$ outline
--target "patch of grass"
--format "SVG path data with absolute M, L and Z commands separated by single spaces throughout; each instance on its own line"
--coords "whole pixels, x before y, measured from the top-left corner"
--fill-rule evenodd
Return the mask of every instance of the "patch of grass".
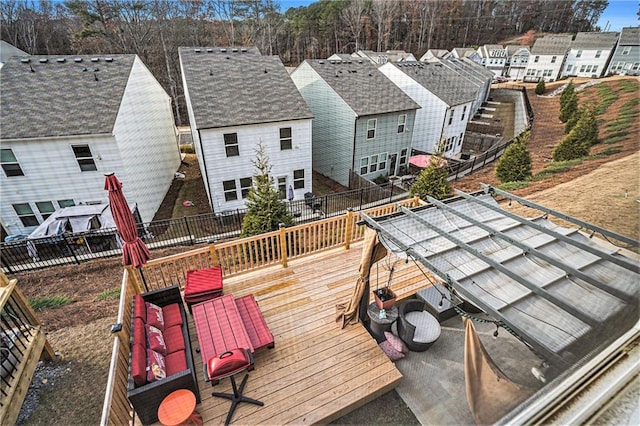
M 605 128 L 607 133 L 610 133 L 628 129 L 631 125 L 631 119 L 629 118 L 624 118 L 620 119 L 617 119 L 607 124 Z
M 618 99 L 618 95 L 607 85 L 598 85 L 597 92 L 601 99 L 595 110 L 596 115 L 600 115 L 604 113 L 610 105 Z
M 32 307 L 35 311 L 41 311 L 45 309 L 55 309 L 73 303 L 73 299 L 66 296 L 44 296 L 42 297 L 36 297 L 29 300 Z
M 610 136 L 608 136 L 604 139 L 602 141 L 603 144 L 613 144 L 619 142 L 625 141 L 627 138 L 627 133 L 625 132 L 621 132 Z
M 100 293 L 97 297 L 98 300 L 115 299 L 119 299 L 120 295 L 120 288 L 115 288 L 117 289 L 106 290 Z
M 619 82 L 619 86 L 622 91 L 627 92 L 636 92 L 638 89 L 638 83 L 634 80 L 622 80 L 620 81 Z
M 568 161 L 553 161 L 547 165 L 545 167 L 543 170 L 533 176 L 532 180 L 537 181 L 542 180 L 555 174 L 561 173 L 566 171 L 570 169 L 570 168 L 583 162 L 583 159 L 576 159 Z
M 586 159 L 590 160 L 602 158 L 612 155 L 616 154 L 622 151 L 622 149 L 618 146 L 612 146 L 614 147 L 609 147 L 601 151 L 596 154 L 591 155 Z
M 511 191 L 527 187 L 529 185 L 529 181 L 517 181 L 513 182 L 506 182 L 499 185 L 498 186 L 499 189 L 506 191 Z

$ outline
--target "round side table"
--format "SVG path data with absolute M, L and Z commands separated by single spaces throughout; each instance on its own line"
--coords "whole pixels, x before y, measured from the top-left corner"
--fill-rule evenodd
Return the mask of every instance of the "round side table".
M 386 318 L 379 318 L 380 310 L 375 302 L 368 305 L 367 311 L 370 321 L 370 327 L 372 332 L 378 341 L 385 341 L 384 332 L 387 331 L 391 331 L 391 327 L 398 317 L 398 308 L 395 306 L 389 309 L 385 310 Z
M 200 414 L 195 410 L 196 404 L 196 397 L 190 390 L 184 389 L 179 389 L 167 395 L 161 403 L 158 409 L 158 419 L 161 424 L 165 426 L 175 426 L 185 424 L 203 425 L 203 420 Z

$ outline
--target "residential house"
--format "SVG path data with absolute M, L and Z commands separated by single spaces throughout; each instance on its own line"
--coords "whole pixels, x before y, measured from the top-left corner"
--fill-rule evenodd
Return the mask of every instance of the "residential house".
M 449 53 L 444 55 L 443 59 L 455 58 L 456 59 L 467 58 L 479 64 L 482 64 L 482 59 L 478 53 L 476 49 L 470 48 L 454 48 Z
M 365 59 L 349 61 L 306 60 L 290 75 L 313 112 L 313 170 L 345 186 L 349 186 L 351 172 L 370 180 L 378 177 L 397 174 L 402 166 L 406 166 L 410 152 L 416 110 L 419 106 L 370 62 Z
M 353 59 L 353 58 L 352 54 L 344 53 L 335 53 L 326 59 L 330 61 L 332 61 L 330 60 L 337 61 L 343 61 L 341 60 L 348 61 Z
M 505 72 L 505 67 L 507 59 L 507 50 L 501 45 L 491 44 L 480 46 L 477 51 L 482 60 L 481 64 L 486 68 L 494 73 L 495 76 L 503 76 Z
M 179 47 L 179 53 L 185 96 L 194 144 L 208 197 L 214 212 L 221 212 L 245 207 L 245 201 L 257 171 L 254 163 L 260 143 L 271 165 L 271 174 L 283 198 L 288 197 L 291 187 L 295 199 L 303 199 L 305 193 L 312 190 L 311 144 L 312 114 L 278 56 L 263 56 L 254 48 L 200 47 Z
M 507 57 L 507 61 L 505 66 L 506 70 L 505 75 L 511 80 L 518 81 L 523 79 L 530 57 L 530 51 L 528 46 L 516 45 L 506 45 Z
M 460 153 L 465 131 L 469 118 L 473 116 L 472 107 L 476 97 L 477 88 L 466 78 L 441 63 L 419 62 L 394 64 L 389 63 L 379 67 L 380 71 L 384 74 L 421 107 L 416 112 L 415 122 L 413 127 L 412 148 L 421 152 L 430 153 L 440 152 L 447 157 L 453 157 Z
M 529 61 L 527 65 L 526 72 L 523 80 L 536 82 L 541 79 L 547 82 L 554 81 L 558 79 L 573 38 L 571 34 L 556 34 L 554 35 L 548 35 L 537 39 L 532 47 Z
M 607 71 L 607 75 L 612 74 L 623 74 L 640 75 L 640 27 L 624 27 L 620 34 L 618 43 L 613 54 Z
M 0 40 L 0 69 L 11 57 L 18 56 L 23 57 L 28 55 L 28 53 L 22 50 L 3 40 Z
M 494 74 L 489 70 L 473 61 L 468 58 L 454 59 L 456 58 L 448 58 L 450 59 L 438 61 L 444 66 L 454 71 L 469 82 L 476 87 L 476 98 L 472 106 L 472 110 L 474 114 L 488 100 L 490 92 L 492 79 L 494 78 Z
M 445 49 L 429 49 L 420 59 L 421 62 L 436 62 L 441 59 L 446 58 L 449 53 L 449 51 Z
M 108 202 L 108 195 L 104 188 L 105 173 L 115 172 L 130 203 L 137 203 L 142 221 L 151 221 L 162 202 L 180 164 L 180 156 L 170 98 L 137 55 L 130 54 L 119 55 L 35 56 L 11 58 L 0 70 L 0 135 L 2 172 L 0 176 L 0 220 L 7 234 L 28 234 L 58 208 L 76 205 Z
M 389 50 L 385 52 L 377 52 L 369 50 L 359 50 L 351 55 L 351 59 L 357 59 L 361 58 L 369 60 L 372 63 L 379 65 L 389 62 L 394 62 L 415 61 L 415 57 L 410 53 L 408 53 L 403 50 Z
M 604 75 L 618 39 L 618 32 L 578 32 L 571 44 L 562 73 L 562 77 L 581 77 L 598 78 Z

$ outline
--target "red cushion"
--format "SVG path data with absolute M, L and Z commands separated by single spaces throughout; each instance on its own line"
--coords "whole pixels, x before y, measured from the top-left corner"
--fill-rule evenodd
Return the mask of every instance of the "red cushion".
M 146 322 L 146 308 L 144 300 L 141 294 L 136 294 L 134 297 L 134 318 L 141 318 L 143 322 Z
M 132 334 L 133 338 L 132 343 L 134 345 L 139 344 L 146 348 L 147 344 L 145 326 L 144 322 L 139 318 L 133 318 L 133 330 Z
M 226 351 L 219 355 L 209 359 L 207 363 L 207 372 L 210 379 L 213 380 L 227 376 L 243 370 L 249 367 L 252 363 L 252 358 L 248 350 L 243 348 L 236 348 L 229 351 Z
M 207 268 L 187 271 L 186 276 L 184 295 L 186 299 L 190 296 L 213 291 L 221 291 L 223 287 L 222 278 L 222 269 L 219 267 L 213 267 L 211 268 Z
M 174 352 L 165 357 L 166 371 L 167 377 L 177 373 L 187 370 L 186 354 L 184 350 L 180 351 Z
M 166 354 L 170 354 L 177 351 L 185 351 L 185 343 L 184 338 L 182 332 L 182 327 L 177 325 L 168 328 L 164 330 L 163 334 L 164 340 L 166 347 Z
M 131 361 L 131 372 L 133 380 L 136 386 L 141 386 L 146 384 L 146 350 L 144 346 L 140 344 L 135 344 L 132 346 Z
M 164 330 L 164 325 L 163 312 L 162 308 L 152 303 L 146 302 L 147 318 L 146 324 L 151 325 L 161 330 Z
M 173 303 L 162 308 L 164 323 L 164 329 L 171 327 L 175 325 L 182 325 L 183 321 L 180 307 L 178 303 Z
M 162 331 L 151 325 L 146 325 L 147 341 L 148 343 L 147 348 L 159 353 L 164 356 L 167 352 L 166 346 Z
M 165 359 L 163 355 L 159 353 L 149 349 L 147 349 L 147 381 L 151 382 L 162 379 L 166 377 L 166 368 Z

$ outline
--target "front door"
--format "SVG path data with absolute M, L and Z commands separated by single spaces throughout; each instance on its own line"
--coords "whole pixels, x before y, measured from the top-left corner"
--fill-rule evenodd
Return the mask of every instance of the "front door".
M 397 175 L 396 171 L 397 153 L 396 155 L 395 153 L 390 155 L 390 167 L 389 171 L 390 175 Z

